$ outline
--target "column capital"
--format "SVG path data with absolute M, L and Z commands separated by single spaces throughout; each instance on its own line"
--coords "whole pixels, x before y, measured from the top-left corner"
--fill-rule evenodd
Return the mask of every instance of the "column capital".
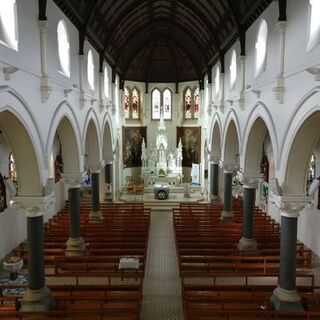
M 101 169 L 105 166 L 105 161 L 103 160 L 101 161 L 91 161 L 87 162 L 87 167 L 90 169 L 91 173 L 100 173 Z
M 212 164 L 216 164 L 220 165 L 220 160 L 221 156 L 219 155 L 210 155 L 210 161 Z
M 287 21 L 278 21 L 275 26 L 275 30 L 277 30 L 282 34 L 284 34 L 286 31 Z
M 231 163 L 225 163 L 224 161 L 220 160 L 219 163 L 220 169 L 221 167 L 224 171 L 224 173 L 233 173 L 234 171 L 239 169 L 239 166 L 237 164 Z
M 240 62 L 243 63 L 246 61 L 246 55 L 240 55 L 239 58 Z
M 68 188 L 80 188 L 82 183 L 82 177 L 81 173 L 63 173 L 62 176 L 63 181 L 68 185 Z
M 48 29 L 48 24 L 47 20 L 38 20 L 38 24 L 41 32 L 46 32 Z
M 290 218 L 296 218 L 299 216 L 299 212 L 308 207 L 311 205 L 312 201 L 311 197 L 305 196 L 284 195 L 280 195 L 278 196 L 272 193 L 270 193 L 271 199 L 280 210 L 281 216 L 282 216 Z
M 256 189 L 258 186 L 259 181 L 261 180 L 261 176 L 260 173 L 253 173 L 245 172 L 241 172 L 240 175 L 240 181 L 243 185 L 244 188 Z
M 25 211 L 26 211 L 26 216 L 29 217 L 36 217 L 43 216 L 44 214 L 49 208 L 54 200 L 54 198 L 50 197 L 36 196 L 32 197 L 32 196 L 17 196 L 13 198 L 14 203 L 13 201 L 12 207 L 17 209 L 21 209 Z

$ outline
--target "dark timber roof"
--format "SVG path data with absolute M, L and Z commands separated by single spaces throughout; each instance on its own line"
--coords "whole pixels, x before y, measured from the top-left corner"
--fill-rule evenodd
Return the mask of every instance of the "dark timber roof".
M 85 36 L 98 51 L 101 57 L 105 58 L 123 80 L 132 80 L 148 82 L 176 82 L 201 79 L 219 59 L 223 59 L 224 54 L 245 31 L 273 0 L 148 0 L 144 1 L 132 0 L 53 0 L 77 27 L 80 32 L 80 53 L 81 49 L 81 41 Z M 246 47 L 242 45 L 242 51 Z

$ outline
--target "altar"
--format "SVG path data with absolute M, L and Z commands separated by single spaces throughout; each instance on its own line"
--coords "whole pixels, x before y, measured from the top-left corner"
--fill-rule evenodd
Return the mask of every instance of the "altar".
M 147 149 L 144 139 L 143 139 L 141 147 L 141 159 L 142 163 L 141 174 L 141 179 L 143 182 L 145 187 L 152 186 L 156 184 L 165 184 L 173 186 L 181 185 L 183 176 L 182 173 L 182 143 L 180 138 L 178 145 L 175 151 L 168 151 L 168 142 L 166 125 L 164 120 L 163 107 L 160 107 L 160 117 L 156 139 L 155 147 Z
M 182 175 L 179 175 L 169 174 L 165 176 L 161 176 L 150 174 L 144 174 L 143 177 L 144 185 L 147 186 L 153 186 L 156 184 L 166 184 L 172 186 L 176 186 L 181 184 L 182 182 Z

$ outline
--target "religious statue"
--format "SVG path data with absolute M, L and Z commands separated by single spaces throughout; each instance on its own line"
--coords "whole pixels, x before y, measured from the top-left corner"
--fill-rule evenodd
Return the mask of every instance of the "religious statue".
M 147 165 L 147 156 L 145 143 L 144 136 L 142 141 L 141 156 L 142 166 L 144 169 Z

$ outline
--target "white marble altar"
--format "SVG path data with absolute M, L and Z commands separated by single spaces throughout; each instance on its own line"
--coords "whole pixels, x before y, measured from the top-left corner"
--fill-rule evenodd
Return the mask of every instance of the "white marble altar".
M 158 126 L 158 131 L 154 148 L 147 149 L 144 138 L 142 142 L 142 150 L 141 159 L 142 161 L 141 176 L 145 186 L 150 186 L 159 183 L 166 183 L 170 185 L 180 185 L 182 178 L 182 144 L 180 138 L 178 145 L 174 153 L 168 150 L 168 142 L 166 126 L 164 119 L 163 107 L 160 108 L 160 118 Z

